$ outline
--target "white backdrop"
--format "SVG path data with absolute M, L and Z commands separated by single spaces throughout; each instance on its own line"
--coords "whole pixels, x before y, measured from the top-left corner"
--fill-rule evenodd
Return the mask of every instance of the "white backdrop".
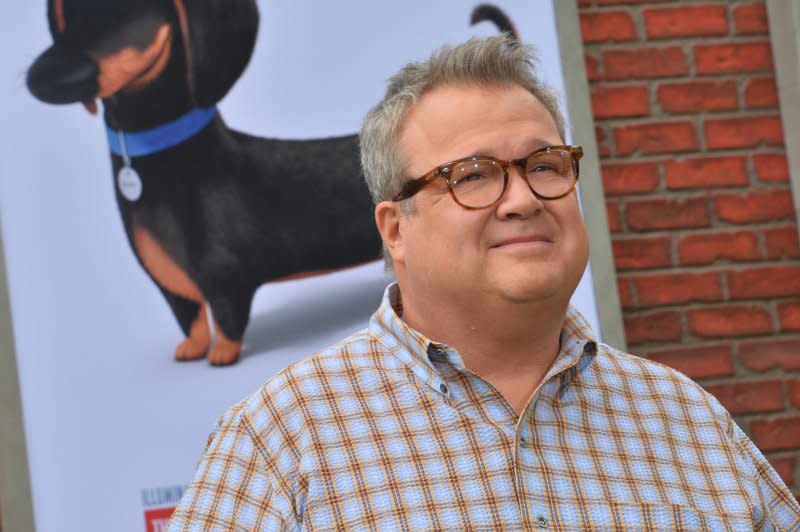
M 50 106 L 37 101 L 25 90 L 25 69 L 50 44 L 44 0 L 16 1 L 0 21 L 0 34 L 6 44 L 0 52 L 0 225 L 3 231 L 35 515 L 39 531 L 143 530 L 145 506 L 160 505 L 141 494 L 187 483 L 216 417 L 284 366 L 361 328 L 377 305 L 387 279 L 378 263 L 331 275 L 263 286 L 256 295 L 241 361 L 233 367 L 212 368 L 205 362 L 175 363 L 171 354 L 182 335 L 165 301 L 137 263 L 127 243 L 115 202 L 109 158 L 101 118 L 90 116 L 80 105 Z M 474 34 L 497 33 L 489 22 L 470 28 L 469 12 L 477 4 L 458 0 L 295 2 L 262 0 L 259 39 L 250 67 L 219 108 L 229 126 L 254 134 L 285 138 L 308 138 L 355 133 L 364 113 L 383 93 L 385 79 L 406 61 L 423 58 L 443 42 L 457 43 Z M 523 40 L 540 48 L 542 76 L 563 93 L 563 82 L 551 0 L 506 0 L 498 2 L 514 21 Z M 588 271 L 574 298 L 597 332 L 597 314 Z

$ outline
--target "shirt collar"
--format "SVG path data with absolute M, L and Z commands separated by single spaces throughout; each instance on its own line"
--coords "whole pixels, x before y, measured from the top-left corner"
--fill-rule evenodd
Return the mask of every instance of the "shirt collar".
M 584 316 L 579 312 L 577 308 L 570 304 L 567 310 L 564 324 L 562 328 L 560 349 L 559 354 L 543 380 L 546 381 L 559 374 L 561 380 L 558 391 L 559 397 L 572 384 L 584 367 L 592 361 L 597 352 L 597 343 L 593 330 Z
M 570 303 L 566 313 L 560 339 L 560 351 L 549 372 L 552 375 L 560 373 L 566 369 L 575 365 L 583 355 L 596 350 L 596 340 L 590 325 L 584 316 Z
M 429 358 L 433 355 L 446 358 L 449 363 L 459 367 L 464 367 L 463 360 L 458 352 L 450 346 L 435 342 L 408 326 L 402 319 L 402 303 L 399 287 L 396 283 L 392 283 L 386 289 L 380 306 L 371 319 L 369 325 L 370 333 L 381 340 L 389 349 L 396 356 L 418 376 L 439 392 L 443 380 Z M 557 375 L 561 375 L 561 389 L 566 388 L 574 379 L 579 369 L 579 362 L 583 359 L 590 360 L 597 350 L 597 346 L 594 334 L 588 321 L 572 304 L 568 306 L 561 334 L 559 354 L 543 379 L 544 383 Z
M 429 348 L 434 345 L 432 341 L 417 331 L 408 326 L 402 319 L 402 302 L 400 296 L 399 288 L 396 283 L 392 283 L 386 289 L 380 306 L 371 318 L 368 328 L 371 335 L 379 340 L 388 353 L 393 355 L 417 376 L 438 392 L 447 395 L 446 388 L 442 378 L 428 357 Z

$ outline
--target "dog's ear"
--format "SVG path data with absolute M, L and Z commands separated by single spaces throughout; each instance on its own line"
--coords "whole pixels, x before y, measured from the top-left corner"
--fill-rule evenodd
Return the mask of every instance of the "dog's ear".
M 64 18 L 64 5 L 63 0 L 48 0 L 47 6 L 48 22 L 51 35 L 56 40 L 64 31 L 64 27 L 65 23 Z
M 197 106 L 203 108 L 211 106 L 221 100 L 240 76 L 248 64 L 254 48 L 258 25 L 258 11 L 255 0 L 174 0 L 183 37 L 187 63 L 189 85 Z

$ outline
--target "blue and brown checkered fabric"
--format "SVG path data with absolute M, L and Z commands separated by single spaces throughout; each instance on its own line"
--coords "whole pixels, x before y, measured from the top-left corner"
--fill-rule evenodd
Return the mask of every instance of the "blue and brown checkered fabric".
M 662 365 L 596 343 L 584 318 L 570 308 L 562 332 L 560 353 L 521 415 L 487 382 L 467 369 L 456 350 L 434 343 L 407 327 L 399 316 L 399 293 L 393 284 L 366 330 L 277 374 L 259 390 L 223 415 L 170 524 L 170 530 L 482 530 L 800 530 L 800 506 L 766 460 L 714 398 L 686 377 Z

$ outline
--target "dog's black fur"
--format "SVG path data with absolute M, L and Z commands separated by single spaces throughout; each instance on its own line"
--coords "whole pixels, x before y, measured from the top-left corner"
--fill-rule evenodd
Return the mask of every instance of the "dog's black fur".
M 133 166 L 143 181 L 143 196 L 132 203 L 116 192 L 117 202 L 131 246 L 145 269 L 134 239 L 134 230 L 145 229 L 199 289 L 204 301 L 193 300 L 175 293 L 148 270 L 169 304 L 184 333 L 189 336 L 193 323 L 203 319 L 201 305 L 207 301 L 221 333 L 235 343 L 242 339 L 254 293 L 262 283 L 305 272 L 340 269 L 380 258 L 380 241 L 372 216 L 372 203 L 360 171 L 356 136 L 303 141 L 258 138 L 229 129 L 219 114 L 204 130 L 184 143 L 152 155 L 133 158 Z M 97 98 L 99 66 L 95 56 L 127 47 L 146 48 L 154 28 L 163 23 L 171 25 L 171 48 L 166 66 L 157 78 L 138 90 L 116 92 L 103 98 L 105 123 L 117 130 L 135 132 L 168 123 L 192 109 L 208 107 L 221 100 L 246 68 L 254 46 L 258 23 L 256 0 L 186 0 L 184 29 L 175 0 L 49 0 L 48 13 L 54 45 L 40 56 L 29 70 L 28 84 L 32 94 L 49 103 L 89 102 Z M 124 161 L 112 153 L 113 176 L 117 174 Z M 237 355 L 209 361 L 221 364 L 235 362 Z M 144 35 L 141 42 L 124 38 Z

